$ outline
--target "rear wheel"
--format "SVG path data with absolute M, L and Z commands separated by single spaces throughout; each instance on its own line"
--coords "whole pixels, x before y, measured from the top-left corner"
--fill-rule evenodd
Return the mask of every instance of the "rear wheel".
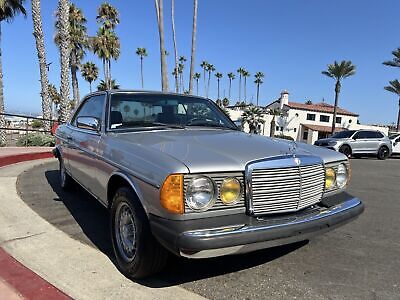
M 73 180 L 71 176 L 66 172 L 66 169 L 62 158 L 60 158 L 59 161 L 59 176 L 61 188 L 64 190 L 70 190 L 73 184 Z
M 385 146 L 381 146 L 383 147 L 380 147 L 378 151 L 377 158 L 381 160 L 384 160 L 389 157 L 389 149 Z
M 161 246 L 151 233 L 150 226 L 145 212 L 135 195 L 130 188 L 124 187 L 118 189 L 113 199 L 111 210 L 111 224 L 110 232 L 118 269 L 127 277 L 133 279 L 143 278 L 154 274 L 162 270 L 167 262 L 168 254 L 167 250 Z
M 340 152 L 347 156 L 348 157 L 350 157 L 352 153 L 351 149 L 348 145 L 344 145 L 339 148 L 339 152 Z

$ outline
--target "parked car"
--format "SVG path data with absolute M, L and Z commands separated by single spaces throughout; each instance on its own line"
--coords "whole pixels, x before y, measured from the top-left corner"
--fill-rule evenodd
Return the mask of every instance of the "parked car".
M 392 145 L 390 139 L 386 135 L 379 131 L 373 130 L 346 130 L 334 134 L 329 138 L 317 140 L 313 145 L 319 146 L 338 151 L 349 157 L 353 156 L 358 157 L 372 155 L 377 156 L 377 158 L 383 160 L 389 157 L 392 152 Z
M 85 97 L 67 125 L 59 126 L 56 133 L 57 143 L 54 152 L 59 161 L 61 186 L 67 190 L 75 180 L 110 211 L 110 233 L 117 265 L 123 274 L 131 278 L 141 278 L 155 273 L 163 268 L 169 253 L 189 258 L 203 258 L 242 253 L 308 239 L 313 236 L 335 228 L 357 217 L 363 210 L 362 202 L 344 191 L 349 179 L 350 165 L 346 156 L 320 147 L 248 134 L 239 130 L 214 102 L 204 98 L 167 93 L 124 91 L 95 92 Z
M 399 155 L 400 153 L 400 134 L 395 134 L 390 136 L 390 139 L 392 143 L 392 154 L 395 155 Z

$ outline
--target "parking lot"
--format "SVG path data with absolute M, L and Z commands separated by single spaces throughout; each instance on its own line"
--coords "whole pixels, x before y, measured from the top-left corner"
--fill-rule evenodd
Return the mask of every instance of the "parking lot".
M 352 179 L 348 191 L 364 201 L 366 209 L 359 219 L 338 229 L 309 241 L 260 251 L 248 254 L 203 260 L 191 260 L 180 258 L 171 258 L 166 270 L 155 277 L 139 282 L 143 285 L 156 288 L 177 285 L 211 299 L 268 299 L 272 298 L 327 299 L 400 299 L 400 159 L 396 158 L 380 161 L 373 158 L 352 160 Z M 58 179 L 58 163 L 54 161 L 26 171 L 18 177 L 17 189 L 24 202 L 43 218 L 72 237 L 104 253 L 113 261 L 108 232 L 108 212 L 82 189 L 77 187 L 75 191 L 67 193 L 60 189 Z

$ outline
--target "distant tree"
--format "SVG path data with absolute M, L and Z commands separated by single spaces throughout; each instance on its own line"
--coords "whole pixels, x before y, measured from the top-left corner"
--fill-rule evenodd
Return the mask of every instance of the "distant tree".
M 263 117 L 264 111 L 260 108 L 252 105 L 248 107 L 247 107 L 243 113 L 242 116 L 242 121 L 243 125 L 248 123 L 249 128 L 249 132 L 254 134 L 258 133 L 258 125 L 263 123 L 264 125 L 265 121 Z
M 118 89 L 120 88 L 120 84 L 119 86 L 113 78 L 110 83 L 112 84 L 108 87 L 107 83 L 103 80 L 102 79 L 97 87 L 98 91 L 105 91 L 109 89 Z
M 143 58 L 148 56 L 148 54 L 146 48 L 137 48 L 136 53 L 140 58 L 141 74 L 141 85 L 142 89 L 144 88 L 144 84 L 143 71 Z
M 240 67 L 237 71 L 237 72 L 239 75 L 239 96 L 238 100 L 241 101 L 241 94 L 242 78 L 243 72 L 246 70 L 242 67 Z
M 391 59 L 393 60 L 383 62 L 384 65 L 394 67 L 400 67 L 400 48 L 395 49 L 397 50 L 392 51 L 392 55 L 395 56 Z
M 183 93 L 185 89 L 184 78 L 184 74 L 185 63 L 187 60 L 185 56 L 180 56 L 179 59 L 178 69 L 179 79 L 180 89 L 182 93 Z
M 60 93 L 58 91 L 54 84 L 49 84 L 48 87 L 49 96 L 50 100 L 52 103 L 54 107 L 53 117 L 55 114 L 56 111 L 58 114 L 58 109 L 61 99 Z
M 204 95 L 208 94 L 207 93 L 206 80 L 206 75 L 207 67 L 209 63 L 206 61 L 202 61 L 202 64 L 201 62 L 200 66 L 203 70 L 203 74 L 204 90 Z
M 235 74 L 231 72 L 227 74 L 229 81 L 229 99 L 231 99 L 231 88 L 232 82 L 235 78 Z
M 214 65 L 212 64 L 208 64 L 206 69 L 208 73 L 208 82 L 207 87 L 206 98 L 208 98 L 209 93 L 210 83 L 211 73 L 215 71 L 216 70 Z
M 335 100 L 333 117 L 332 122 L 332 128 L 331 132 L 334 133 L 335 131 L 335 126 L 339 96 L 341 89 L 341 84 L 342 80 L 349 77 L 354 75 L 356 68 L 351 61 L 344 61 L 344 60 L 339 63 L 336 60 L 333 64 L 329 64 L 327 70 L 322 72 L 322 74 L 334 79 L 336 81 L 335 88 Z
M 260 72 L 257 72 L 255 75 L 255 79 L 254 83 L 256 84 L 257 88 L 257 94 L 256 101 L 258 107 L 259 104 L 259 88 L 262 83 L 263 83 L 264 73 Z
M 222 100 L 220 99 L 218 99 L 215 101 L 218 106 L 221 107 L 222 107 Z
M 229 106 L 229 99 L 228 98 L 224 98 L 222 101 L 223 106 L 225 107 Z
M 246 99 L 247 83 L 247 77 L 251 76 L 250 75 L 250 73 L 246 70 L 245 69 L 242 73 L 242 75 L 244 79 L 244 100 L 246 104 Z
M 218 97 L 216 98 L 220 99 L 220 80 L 223 76 L 223 74 L 218 72 L 215 75 L 215 76 L 217 79 L 217 83 L 218 95 L 217 93 Z
M 312 105 L 313 104 L 311 100 L 310 101 L 309 99 L 305 101 L 305 104 L 310 105 Z
M 196 95 L 198 95 L 198 90 L 199 80 L 201 76 L 201 74 L 197 72 L 195 73 L 194 73 L 193 77 L 196 82 Z
M 99 71 L 97 66 L 92 62 L 86 62 L 86 63 L 82 65 L 81 72 L 82 77 L 88 82 L 89 82 L 90 90 L 91 93 L 92 91 L 92 82 L 97 80 Z
M 395 94 L 399 97 L 398 105 L 398 109 L 397 128 L 397 132 L 400 132 L 400 84 L 399 80 L 394 80 L 389 82 L 390 85 L 389 86 L 385 86 L 384 89 Z

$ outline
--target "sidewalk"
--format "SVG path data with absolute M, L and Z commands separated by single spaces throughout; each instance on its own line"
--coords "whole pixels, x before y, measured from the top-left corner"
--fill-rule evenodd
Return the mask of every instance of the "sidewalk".
M 53 156 L 51 150 L 52 152 L 53 147 L 0 147 L 0 167 L 1 167 L 15 163 L 31 160 L 49 158 Z

